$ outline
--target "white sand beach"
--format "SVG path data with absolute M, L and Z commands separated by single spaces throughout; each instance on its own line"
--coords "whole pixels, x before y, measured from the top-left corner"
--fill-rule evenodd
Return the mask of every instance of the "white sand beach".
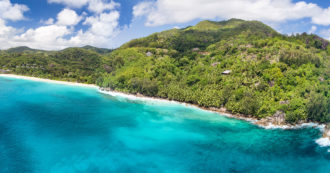
M 77 86 L 85 87 L 98 88 L 96 85 L 90 84 L 86 84 L 74 82 L 62 81 L 53 80 L 49 79 L 40 78 L 34 77 L 26 76 L 11 74 L 0 74 L 0 76 L 13 78 L 22 79 L 31 80 L 35 81 L 46 82 L 60 84 L 68 85 Z

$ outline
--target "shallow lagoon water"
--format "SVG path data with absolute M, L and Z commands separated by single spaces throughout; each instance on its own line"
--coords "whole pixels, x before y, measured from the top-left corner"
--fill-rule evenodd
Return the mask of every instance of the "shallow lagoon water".
M 311 172 L 318 173 L 330 172 L 330 154 L 327 147 L 319 147 L 314 141 L 322 135 L 319 130 L 311 128 L 288 130 L 277 129 L 267 130 L 251 124 L 247 122 L 225 117 L 218 114 L 179 104 L 169 103 L 134 101 L 119 97 L 114 97 L 99 93 L 96 89 L 1 77 L 0 78 L 0 172 L 9 173 L 23 172 L 42 173 L 48 172 L 53 173 L 89 172 L 96 173 L 119 172 L 279 172 Z

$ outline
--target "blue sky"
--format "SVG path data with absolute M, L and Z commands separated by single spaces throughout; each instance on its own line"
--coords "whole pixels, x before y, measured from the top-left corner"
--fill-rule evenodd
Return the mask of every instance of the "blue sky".
M 17 46 L 27 46 L 40 49 L 55 50 L 73 46 L 93 45 L 98 47 L 115 48 L 132 39 L 146 36 L 154 32 L 158 32 L 176 27 L 180 28 L 195 24 L 202 20 L 226 20 L 232 18 L 239 18 L 247 20 L 259 20 L 271 26 L 279 32 L 285 34 L 300 33 L 305 32 L 317 34 L 329 40 L 330 40 L 330 0 L 229 0 L 119 0 L 0 0 L 0 49 L 4 49 Z

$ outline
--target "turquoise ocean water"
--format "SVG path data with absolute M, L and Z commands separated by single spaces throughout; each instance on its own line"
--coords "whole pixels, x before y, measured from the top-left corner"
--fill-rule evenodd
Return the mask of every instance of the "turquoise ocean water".
M 330 154 L 328 148 L 318 146 L 314 141 L 321 136 L 319 130 L 310 128 L 291 130 L 283 130 L 279 129 L 267 130 L 243 121 L 224 117 L 217 114 L 178 104 L 145 102 L 128 100 L 99 93 L 96 89 L 0 77 L 0 173 L 72 173 L 145 172 L 169 173 L 182 172 L 258 172 L 262 173 L 271 172 L 297 172 L 330 173 Z

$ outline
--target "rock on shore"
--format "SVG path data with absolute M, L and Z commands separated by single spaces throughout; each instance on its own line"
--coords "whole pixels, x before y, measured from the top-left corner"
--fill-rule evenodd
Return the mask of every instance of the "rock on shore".
M 320 145 L 322 147 L 329 147 L 330 145 L 330 128 L 329 124 L 325 126 L 323 130 L 323 136 L 320 138 L 316 140 L 316 143 Z M 330 149 L 328 149 L 328 152 L 330 152 Z
M 323 133 L 323 137 L 325 138 L 329 138 L 330 140 L 330 125 L 329 124 L 325 126 Z
M 275 125 L 279 126 L 282 125 L 286 125 L 285 120 L 285 113 L 281 111 L 277 111 L 273 116 L 267 117 L 260 120 L 256 122 L 256 124 L 264 126 Z

